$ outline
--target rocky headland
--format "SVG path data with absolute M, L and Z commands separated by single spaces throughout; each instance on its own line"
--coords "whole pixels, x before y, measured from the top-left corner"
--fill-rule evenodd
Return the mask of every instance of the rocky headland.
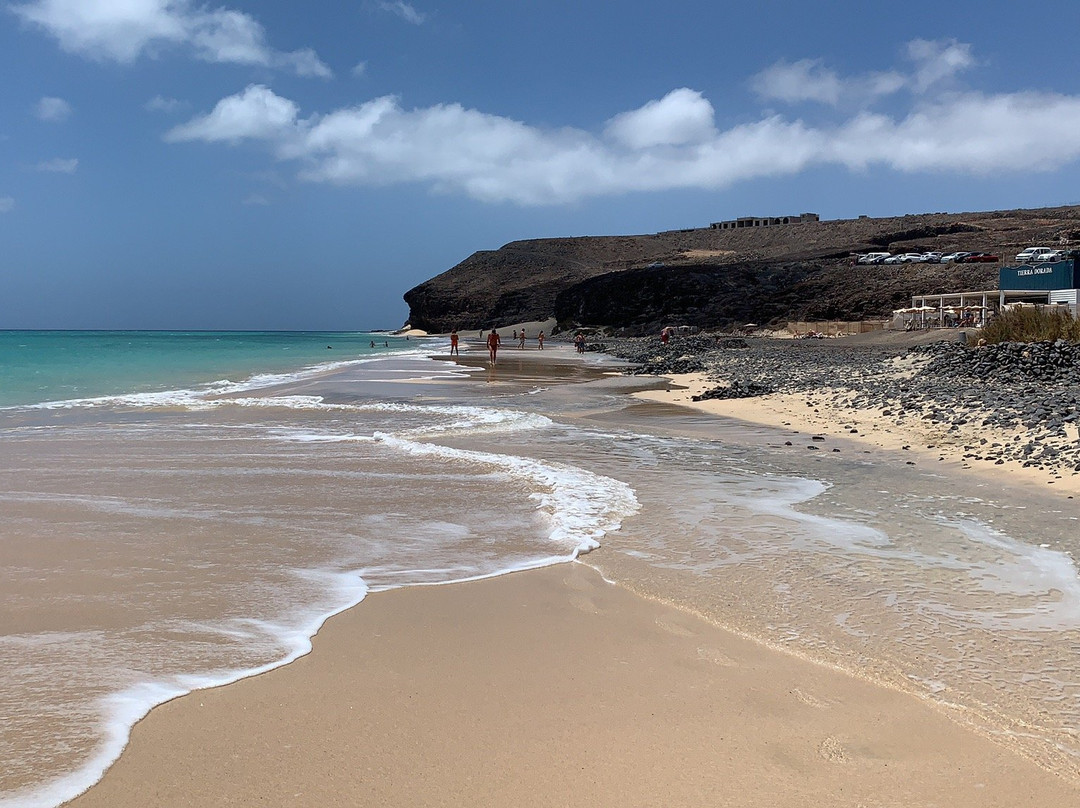
M 852 254 L 871 251 L 912 252 L 969 250 L 1009 257 L 1031 244 L 1057 245 L 1080 240 L 1080 206 L 1042 209 L 962 213 L 933 213 L 884 218 L 863 218 L 724 230 L 705 227 L 643 235 L 540 239 L 513 242 L 498 249 L 476 252 L 454 267 L 406 292 L 410 325 L 431 332 L 498 327 L 555 317 L 562 329 L 596 325 L 627 336 L 654 333 L 663 325 L 686 325 L 721 330 L 739 324 L 778 325 L 788 321 L 857 320 L 887 317 L 893 309 L 909 305 L 911 295 L 996 288 L 998 264 L 914 264 L 851 266 Z

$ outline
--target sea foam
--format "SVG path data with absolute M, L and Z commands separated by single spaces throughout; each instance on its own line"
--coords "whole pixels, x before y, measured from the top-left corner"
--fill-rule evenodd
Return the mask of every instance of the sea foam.
M 520 481 L 543 521 L 552 552 L 513 556 L 480 566 L 478 573 L 453 566 L 436 566 L 405 560 L 402 569 L 380 569 L 378 587 L 369 586 L 362 568 L 347 570 L 304 569 L 291 571 L 322 592 L 332 591 L 332 608 L 315 611 L 299 603 L 290 617 L 273 621 L 249 619 L 202 626 L 201 630 L 244 643 L 268 644 L 283 651 L 261 666 L 159 676 L 124 687 L 98 702 L 101 741 L 94 753 L 74 771 L 43 786 L 0 796 L 0 808 L 51 808 L 78 795 L 97 782 L 122 752 L 133 725 L 157 705 L 193 691 L 223 685 L 285 665 L 310 651 L 311 640 L 326 619 L 359 603 L 369 591 L 474 580 L 570 561 L 598 547 L 601 539 L 640 507 L 629 484 L 570 465 L 505 454 L 448 447 L 431 441 L 443 438 L 549 429 L 554 423 L 545 416 L 500 408 L 381 403 L 369 404 L 331 404 L 316 396 L 236 396 L 241 387 L 223 383 L 201 391 L 172 391 L 64 402 L 58 407 L 113 406 L 144 408 L 171 407 L 194 411 L 226 407 L 348 413 L 380 412 L 406 415 L 425 423 L 393 431 L 355 432 L 322 430 L 305 426 L 251 425 L 269 438 L 297 443 L 334 442 L 379 443 L 382 448 L 404 457 L 437 458 L 453 467 L 490 469 Z M 196 511 L 177 511 L 112 497 L 76 497 L 84 507 L 150 519 L 193 515 Z M 280 383 L 282 377 L 260 377 L 259 383 Z M 68 496 L 27 493 L 25 499 Z M 461 531 L 461 526 L 446 524 L 448 536 Z
M 281 667 L 309 653 L 312 647 L 312 640 L 326 620 L 360 603 L 369 590 L 358 573 L 309 570 L 295 572 L 307 578 L 317 577 L 337 595 L 339 603 L 333 610 L 305 616 L 294 625 L 249 620 L 247 624 L 287 649 L 284 656 L 256 667 L 200 673 L 182 673 L 136 684 L 102 698 L 98 705 L 102 719 L 101 728 L 102 740 L 94 754 L 76 770 L 45 785 L 0 795 L 0 808 L 53 808 L 78 796 L 95 784 L 118 758 L 127 744 L 132 727 L 158 705 L 195 691 L 222 686 Z
M 0 407 L 0 410 L 39 409 L 49 410 L 104 407 L 114 406 L 134 408 L 202 408 L 206 405 L 213 406 L 214 399 L 308 380 L 352 367 L 373 366 L 392 360 L 411 359 L 421 363 L 431 363 L 425 372 L 430 375 L 441 376 L 442 372 L 439 365 L 429 357 L 429 351 L 418 349 L 388 350 L 377 357 L 368 357 L 314 364 L 291 372 L 255 374 L 240 381 L 221 379 L 192 388 L 185 388 L 48 401 L 35 404 Z M 407 378 L 417 378 L 417 374 L 411 372 Z M 446 371 L 447 375 L 454 375 L 457 371 Z

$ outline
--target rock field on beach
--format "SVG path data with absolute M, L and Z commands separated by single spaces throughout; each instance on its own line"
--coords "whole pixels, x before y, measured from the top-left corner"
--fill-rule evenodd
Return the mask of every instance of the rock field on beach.
M 910 347 L 845 344 L 843 340 L 777 340 L 753 337 L 742 340 L 700 335 L 673 339 L 666 348 L 655 338 L 608 339 L 589 346 L 633 363 L 627 372 L 657 375 L 703 373 L 718 384 L 701 398 L 732 398 L 771 393 L 807 395 L 808 406 L 836 408 L 839 414 L 873 410 L 894 425 L 915 429 L 927 438 L 926 448 L 1000 464 L 1011 461 L 1064 476 L 1080 473 L 1080 345 L 1065 343 L 1007 343 L 978 347 L 943 341 Z

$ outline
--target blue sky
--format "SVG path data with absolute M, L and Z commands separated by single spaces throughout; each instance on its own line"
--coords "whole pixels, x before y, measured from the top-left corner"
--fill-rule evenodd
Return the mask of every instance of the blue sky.
M 477 251 L 528 237 L 655 232 L 740 216 L 817 212 L 827 218 L 1080 204 L 1080 57 L 1069 36 L 1080 27 L 1080 8 L 1073 2 L 676 2 L 439 2 L 380 0 L 201 4 L 184 0 L 16 0 L 0 7 L 0 328 L 136 328 L 357 329 L 401 326 L 407 315 L 401 293 Z

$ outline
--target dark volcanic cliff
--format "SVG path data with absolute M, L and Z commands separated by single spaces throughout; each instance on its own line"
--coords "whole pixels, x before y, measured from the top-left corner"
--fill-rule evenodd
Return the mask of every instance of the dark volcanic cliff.
M 885 318 L 895 309 L 909 305 L 913 289 L 924 295 L 949 291 L 995 288 L 998 275 L 997 265 L 980 264 L 853 266 L 849 264 L 807 262 L 761 263 L 635 269 L 605 274 L 578 283 L 560 292 L 555 301 L 554 314 L 560 324 L 602 324 L 632 334 L 654 332 L 664 325 L 676 324 L 721 329 L 748 323 L 767 324 L 793 320 L 853 320 Z
M 477 252 L 451 269 L 405 293 L 404 298 L 410 309 L 409 321 L 413 327 L 433 332 L 446 332 L 454 328 L 473 329 L 496 327 L 516 322 L 547 319 L 552 316 L 554 301 L 558 293 L 584 279 L 649 261 L 656 251 L 656 236 L 629 236 L 625 237 L 590 237 L 520 241 L 510 243 L 498 250 Z
M 857 319 L 885 316 L 892 309 L 906 305 L 913 294 L 996 287 L 997 265 L 903 265 L 851 267 L 850 253 L 873 251 L 905 252 L 970 250 L 1012 257 L 1022 246 L 1080 241 L 1080 207 L 955 214 L 926 214 L 877 219 L 866 218 L 733 230 L 703 228 L 646 235 L 542 239 L 513 242 L 497 250 L 477 252 L 458 265 L 406 292 L 412 326 L 434 332 L 486 328 L 557 316 L 561 325 L 607 325 L 643 331 L 662 323 L 720 327 L 740 322 L 773 323 L 789 319 Z

